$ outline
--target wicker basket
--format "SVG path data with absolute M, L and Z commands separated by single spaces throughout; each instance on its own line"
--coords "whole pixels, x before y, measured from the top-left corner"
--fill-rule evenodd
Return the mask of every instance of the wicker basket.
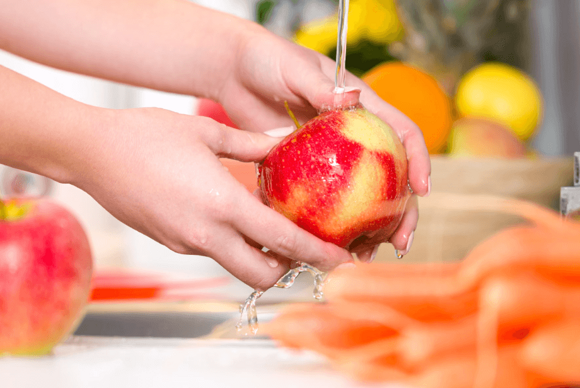
M 432 157 L 432 195 L 426 198 L 419 198 L 419 209 L 420 217 L 411 251 L 403 260 L 408 261 L 448 261 L 461 259 L 476 245 L 491 235 L 508 226 L 521 222 L 517 217 L 492 212 L 449 210 L 446 201 L 455 201 L 483 194 L 527 200 L 548 207 L 556 209 L 559 199 L 560 187 L 569 185 L 573 178 L 573 163 L 571 158 L 502 160 L 498 159 L 456 159 L 444 157 Z M 393 247 L 389 244 L 382 244 L 375 261 L 396 261 Z

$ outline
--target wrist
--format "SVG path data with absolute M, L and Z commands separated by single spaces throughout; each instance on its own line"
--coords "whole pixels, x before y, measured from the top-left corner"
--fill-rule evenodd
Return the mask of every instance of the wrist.
M 65 152 L 66 158 L 59 168 L 64 179 L 61 183 L 68 183 L 89 192 L 91 186 L 100 181 L 100 176 L 106 174 L 106 170 L 117 149 L 122 147 L 121 139 L 123 128 L 121 122 L 126 110 L 109 109 L 91 106 L 83 106 L 83 119 L 74 135 L 74 139 L 69 144 Z

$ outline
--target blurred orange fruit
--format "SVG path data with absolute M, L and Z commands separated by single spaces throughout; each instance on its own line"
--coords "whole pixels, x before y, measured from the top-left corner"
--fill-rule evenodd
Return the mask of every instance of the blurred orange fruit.
M 423 134 L 429 153 L 434 154 L 444 151 L 452 123 L 452 104 L 450 99 L 432 76 L 416 68 L 401 62 L 387 62 L 373 68 L 362 78 L 381 98 L 401 111 L 419 126 Z

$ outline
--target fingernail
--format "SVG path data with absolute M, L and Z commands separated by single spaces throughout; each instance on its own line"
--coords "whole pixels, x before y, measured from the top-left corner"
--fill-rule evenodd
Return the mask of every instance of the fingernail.
M 412 245 L 414 237 L 414 230 L 410 235 L 408 239 L 406 247 L 404 251 L 400 252 L 401 255 L 405 255 L 408 254 Z
M 378 253 L 379 245 L 376 245 L 373 250 L 369 260 L 368 263 L 372 263 L 376 257 L 377 253 Z
M 279 266 L 279 262 L 275 259 L 269 256 L 267 256 L 266 255 L 265 260 L 267 263 L 271 268 L 275 268 Z
M 337 270 L 348 269 L 356 268 L 356 266 L 355 264 L 351 262 L 346 262 L 348 263 L 344 263 L 336 267 Z
M 343 88 L 335 88 L 332 92 L 338 94 L 343 93 L 355 92 L 359 92 L 363 91 L 359 88 L 355 87 L 347 87 Z
M 429 175 L 427 185 L 427 192 L 424 197 L 428 197 L 430 195 L 431 191 L 431 178 Z
M 293 132 L 296 128 L 292 126 L 288 126 L 290 127 L 282 127 L 269 130 L 263 133 L 271 137 L 283 137 L 287 136 Z

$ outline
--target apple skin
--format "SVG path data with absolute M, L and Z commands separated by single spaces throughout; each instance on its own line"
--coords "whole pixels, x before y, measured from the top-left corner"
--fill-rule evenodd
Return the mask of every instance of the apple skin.
M 450 157 L 482 157 L 507 159 L 524 158 L 528 156 L 528 152 L 524 143 L 514 135 L 511 130 L 498 123 L 487 119 L 466 117 L 455 122 L 452 127 L 449 139 L 448 152 Z
M 407 162 L 405 150 L 398 137 L 388 125 L 359 105 L 351 109 L 327 111 L 314 118 L 274 147 L 259 167 L 258 185 L 269 206 L 311 233 L 324 240 L 353 251 L 358 247 L 385 242 L 394 233 L 402 218 L 407 201 L 410 196 L 407 180 Z
M 72 214 L 60 206 L 45 200 L 25 201 L 16 201 L 17 206 L 29 206 L 28 212 L 17 220 L 0 220 L 0 355 L 41 355 L 47 353 L 72 330 L 81 319 L 90 294 L 92 270 L 92 257 L 88 239 L 82 227 Z
M 227 125 L 229 127 L 238 128 L 231 120 L 224 108 L 220 104 L 209 99 L 203 99 L 203 98 L 199 100 L 197 111 L 197 115 L 211 118 L 219 123 Z

